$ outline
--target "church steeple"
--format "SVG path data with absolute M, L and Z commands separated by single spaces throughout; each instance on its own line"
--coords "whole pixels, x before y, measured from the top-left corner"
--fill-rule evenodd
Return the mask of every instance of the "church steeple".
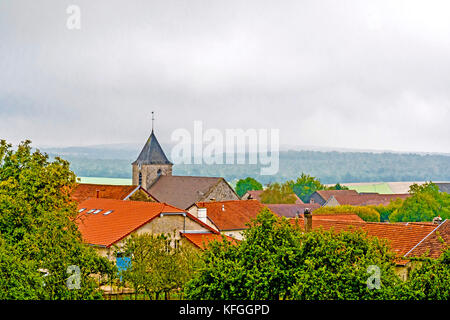
M 137 159 L 132 163 L 133 175 L 133 185 L 141 185 L 144 189 L 148 189 L 161 175 L 172 175 L 172 168 L 173 164 L 169 161 L 165 154 L 154 133 L 154 114 L 152 111 L 152 131 Z
M 155 135 L 153 129 L 151 134 L 139 155 L 136 161 L 133 162 L 133 164 L 143 165 L 144 164 L 148 165 L 159 164 L 168 164 L 173 165 L 168 159 L 165 154 Z

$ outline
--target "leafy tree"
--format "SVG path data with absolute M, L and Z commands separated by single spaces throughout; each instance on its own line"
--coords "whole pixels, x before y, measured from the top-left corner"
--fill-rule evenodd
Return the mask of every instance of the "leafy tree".
M 411 197 L 405 199 L 401 207 L 397 208 L 390 216 L 389 218 L 391 222 L 397 222 L 432 221 L 433 217 L 441 216 L 442 219 L 446 219 L 450 218 L 450 194 L 440 192 L 438 187 L 431 182 L 421 185 L 415 184 L 410 187 L 410 191 Z
M 296 281 L 292 288 L 292 298 L 300 300 L 336 300 L 349 299 L 354 300 L 393 299 L 396 287 L 402 282 L 395 274 L 394 254 L 390 252 L 387 243 L 375 237 L 368 237 L 363 231 L 347 231 L 343 232 L 323 231 L 304 233 L 300 254 L 299 267 L 295 272 Z M 380 276 L 380 288 L 368 288 L 368 281 L 373 272 L 369 267 L 379 268 Z
M 325 214 L 334 214 L 353 213 L 357 215 L 365 221 L 372 222 L 380 222 L 380 215 L 378 211 L 373 208 L 366 206 L 338 205 L 340 206 L 328 207 L 322 207 L 314 210 L 314 215 Z
M 403 299 L 426 300 L 450 300 L 450 250 L 447 248 L 441 256 L 437 259 L 424 258 L 419 267 L 413 269 L 409 276 L 408 281 L 402 286 L 398 296 Z
M 328 187 L 327 190 L 349 190 L 349 188 L 340 184 L 341 183 L 337 183 L 336 185 Z
M 247 179 L 241 179 L 237 182 L 236 187 L 236 192 L 241 198 L 247 191 L 258 190 L 262 190 L 263 188 L 262 184 L 253 178 L 249 177 L 245 178 Z
M 304 173 L 302 173 L 300 177 L 295 181 L 289 181 L 287 182 L 291 187 L 294 192 L 303 202 L 308 203 L 312 194 L 316 191 L 326 189 L 325 185 L 322 185 L 320 181 L 314 177 Z
M 287 296 L 288 288 L 294 281 L 293 275 L 290 271 L 296 267 L 296 253 L 300 247 L 300 232 L 292 232 L 292 227 L 286 219 L 279 219 L 268 209 L 264 208 L 257 218 L 250 224 L 250 228 L 244 231 L 244 240 L 238 245 L 226 241 L 220 242 L 215 241 L 210 243 L 208 249 L 202 254 L 203 266 L 196 278 L 189 282 L 186 288 L 186 296 L 190 299 L 277 299 Z
M 121 275 L 124 282 L 131 284 L 137 295 L 141 293 L 145 294 L 150 298 L 158 299 L 163 292 L 166 299 L 171 291 L 176 290 L 183 287 L 186 282 L 191 279 L 198 262 L 198 253 L 192 247 L 184 246 L 175 248 L 170 245 L 172 241 L 170 236 L 166 235 L 140 234 L 142 235 L 133 235 L 127 239 L 123 247 L 117 247 L 115 250 L 116 255 L 120 254 L 131 258 L 127 268 L 121 271 Z
M 260 197 L 262 203 L 267 204 L 294 204 L 297 200 L 297 199 L 290 185 L 286 183 L 284 184 L 275 183 L 267 186 L 267 188 L 261 193 Z
M 403 204 L 404 200 L 400 198 L 396 198 L 395 200 L 391 200 L 389 204 L 385 206 L 381 204 L 376 206 L 367 206 L 374 209 L 380 214 L 380 221 L 382 222 L 389 221 L 389 218 L 392 213 L 400 208 Z
M 391 297 L 393 289 L 399 280 L 394 271 L 393 255 L 384 241 L 369 237 L 361 232 L 348 232 L 336 233 L 331 230 L 326 232 L 321 230 L 305 233 L 286 219 L 276 216 L 267 209 L 263 209 L 256 219 L 251 222 L 248 229 L 244 232 L 244 240 L 236 245 L 215 242 L 203 253 L 203 267 L 194 279 L 188 283 L 185 290 L 188 298 L 193 299 L 372 299 L 377 298 L 384 299 Z M 367 267 L 374 264 L 380 268 L 382 282 L 380 290 L 370 290 L 367 286 Z
M 93 249 L 82 242 L 81 236 L 74 221 L 77 214 L 76 205 L 69 197 L 75 182 L 75 174 L 69 170 L 69 163 L 59 158 L 50 163 L 46 154 L 31 151 L 30 141 L 25 141 L 14 151 L 11 145 L 2 140 L 0 146 L 0 259 L 1 263 L 0 272 L 0 297 L 7 299 L 90 299 L 102 297 L 98 282 L 91 275 L 96 274 L 102 277 L 112 272 L 112 266 L 106 258 L 101 258 Z M 80 270 L 80 289 L 71 289 L 66 284 L 72 274 L 67 269 L 71 266 L 78 266 Z

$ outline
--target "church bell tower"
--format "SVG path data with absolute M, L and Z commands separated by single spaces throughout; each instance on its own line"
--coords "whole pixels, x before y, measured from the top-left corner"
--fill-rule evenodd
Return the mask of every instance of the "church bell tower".
M 162 175 L 172 175 L 172 168 L 173 164 L 167 158 L 154 133 L 153 124 L 154 120 L 153 116 L 154 112 L 152 112 L 152 129 L 151 134 L 145 144 L 136 161 L 132 162 L 132 181 L 133 185 L 139 185 L 148 190 L 153 183 Z

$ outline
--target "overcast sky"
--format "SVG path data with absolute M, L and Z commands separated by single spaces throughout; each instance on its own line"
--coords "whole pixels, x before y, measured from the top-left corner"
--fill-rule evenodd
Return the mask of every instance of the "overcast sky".
M 450 1 L 436 1 L 360 1 L 278 1 L 246 0 L 124 1 L 61 0 L 45 1 L 0 0 L 0 137 L 14 144 L 26 138 L 41 146 L 64 146 L 118 143 L 144 143 L 151 129 L 150 112 L 156 110 L 156 131 L 160 141 L 169 141 L 171 132 L 179 127 L 193 131 L 193 120 L 203 120 L 205 128 L 279 128 L 281 144 L 410 151 L 450 152 Z M 74 4 L 81 8 L 81 30 L 70 30 L 66 27 L 68 6 Z

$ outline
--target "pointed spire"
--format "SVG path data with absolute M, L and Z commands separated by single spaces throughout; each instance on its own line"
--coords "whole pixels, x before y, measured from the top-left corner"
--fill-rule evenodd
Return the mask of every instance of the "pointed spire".
M 150 136 L 146 142 L 136 161 L 133 162 L 133 164 L 139 164 L 137 165 L 148 164 L 168 164 L 173 165 L 168 159 L 165 154 L 154 133 L 154 128 L 153 124 L 154 120 L 154 113 L 152 110 L 152 131 Z

